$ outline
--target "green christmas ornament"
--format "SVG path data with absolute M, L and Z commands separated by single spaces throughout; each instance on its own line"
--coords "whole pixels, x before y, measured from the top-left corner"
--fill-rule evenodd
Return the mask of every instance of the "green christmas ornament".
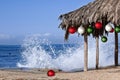
M 119 33 L 120 31 L 120 26 L 116 26 L 118 27 L 115 27 L 115 32 Z
M 107 37 L 103 36 L 101 39 L 102 42 L 107 42 Z
M 88 33 L 93 33 L 94 29 L 92 27 L 88 27 L 87 30 Z

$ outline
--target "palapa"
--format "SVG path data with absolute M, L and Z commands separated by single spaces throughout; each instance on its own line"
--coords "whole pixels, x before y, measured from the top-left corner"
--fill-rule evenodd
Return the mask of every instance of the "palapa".
M 60 17 L 59 17 L 62 22 L 60 23 L 59 27 L 65 30 L 66 31 L 65 34 L 65 40 L 67 40 L 69 36 L 69 34 L 68 30 L 70 26 L 72 26 L 76 27 L 77 30 L 81 25 L 83 25 L 85 29 L 90 25 L 95 29 L 93 33 L 92 32 L 93 37 L 94 37 L 98 40 L 99 36 L 108 35 L 108 33 L 105 29 L 105 25 L 109 24 L 107 23 L 112 23 L 116 26 L 119 26 L 120 24 L 120 0 L 96 0 L 92 2 L 91 2 L 84 6 L 80 8 L 65 14 L 60 15 Z M 117 67 L 118 63 L 118 35 L 115 31 L 115 64 Z M 94 28 L 94 24 L 99 21 L 100 22 L 102 22 L 103 28 L 99 30 Z M 85 48 L 86 48 L 85 50 L 87 49 L 88 45 L 87 47 L 88 44 L 86 44 L 87 43 L 87 35 L 90 35 L 87 32 L 83 34 L 85 39 L 85 43 L 86 45 Z M 99 48 L 98 41 L 97 41 L 96 40 L 96 45 L 98 46 L 95 46 Z M 99 54 L 99 50 L 97 49 L 96 50 Z M 88 52 L 86 51 L 85 53 L 87 54 Z M 85 55 L 86 57 L 88 56 L 86 55 Z M 87 64 L 87 63 L 88 62 L 84 63 Z M 98 57 L 100 56 L 95 56 Z
M 110 22 L 114 24 L 115 25 L 120 25 L 120 15 L 119 17 L 120 11 L 120 1 L 118 0 L 96 0 L 93 2 L 89 3 L 89 4 L 82 7 L 78 9 L 73 11 L 66 14 L 59 15 L 61 16 L 59 17 L 62 21 L 60 25 L 61 28 L 66 30 L 67 32 L 67 30 L 70 25 L 74 25 L 76 28 L 80 27 L 81 23 L 83 25 L 89 25 L 94 23 L 98 21 L 104 21 L 103 24 L 104 25 L 105 25 Z M 98 35 L 94 35 L 96 34 L 94 33 L 93 32 L 94 36 L 96 36 Z M 65 37 L 66 40 L 69 37 Z M 104 34 L 99 34 L 102 35 Z M 101 32 L 100 30 L 99 32 Z

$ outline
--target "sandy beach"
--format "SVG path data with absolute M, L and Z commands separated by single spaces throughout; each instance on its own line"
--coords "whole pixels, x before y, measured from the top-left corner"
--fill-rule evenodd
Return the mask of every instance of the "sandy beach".
M 18 69 L 0 69 L 0 80 L 120 80 L 120 66 L 116 67 L 110 67 L 104 68 L 97 70 L 90 70 L 86 72 L 64 72 L 56 70 L 55 69 L 56 75 L 53 77 L 48 77 L 47 75 L 47 71 L 49 70 L 45 69 L 47 70 L 37 69 L 26 70 Z

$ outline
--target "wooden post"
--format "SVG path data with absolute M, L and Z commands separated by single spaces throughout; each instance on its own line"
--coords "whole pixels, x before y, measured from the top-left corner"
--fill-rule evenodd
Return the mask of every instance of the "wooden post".
M 118 66 L 118 33 L 115 32 L 115 57 L 114 55 L 115 66 Z
M 87 34 L 85 34 L 84 37 L 84 71 L 87 71 L 88 69 L 88 41 Z
M 96 69 L 98 69 L 99 63 L 99 37 L 96 37 Z

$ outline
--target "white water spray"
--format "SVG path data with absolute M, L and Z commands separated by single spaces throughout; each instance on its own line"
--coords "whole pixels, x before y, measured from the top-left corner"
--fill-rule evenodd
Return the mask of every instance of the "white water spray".
M 51 45 L 48 40 L 44 39 L 41 39 L 40 36 L 30 36 L 25 39 L 24 42 L 23 46 L 25 49 L 22 53 L 22 57 L 23 59 L 17 64 L 19 68 L 20 67 L 35 68 L 53 68 L 60 69 L 64 71 L 78 71 L 83 69 L 84 65 L 84 48 L 83 44 L 79 45 L 79 47 L 74 47 L 66 48 L 63 50 L 59 50 L 56 52 L 54 48 Z M 114 39 L 113 39 L 110 37 L 108 37 L 108 42 L 106 43 L 102 43 L 100 39 L 100 66 L 106 66 L 113 65 L 114 63 Z M 89 68 L 95 68 L 95 61 L 96 53 L 95 55 L 96 47 L 96 40 L 91 37 L 89 37 L 89 47 L 88 56 L 89 56 L 88 60 L 88 64 Z M 48 45 L 51 51 L 51 53 L 47 52 L 42 46 L 42 44 Z M 57 58 L 53 58 L 49 55 L 51 54 L 55 55 L 58 54 L 59 52 L 59 56 L 55 57 Z M 113 36 L 112 34 L 111 36 Z

